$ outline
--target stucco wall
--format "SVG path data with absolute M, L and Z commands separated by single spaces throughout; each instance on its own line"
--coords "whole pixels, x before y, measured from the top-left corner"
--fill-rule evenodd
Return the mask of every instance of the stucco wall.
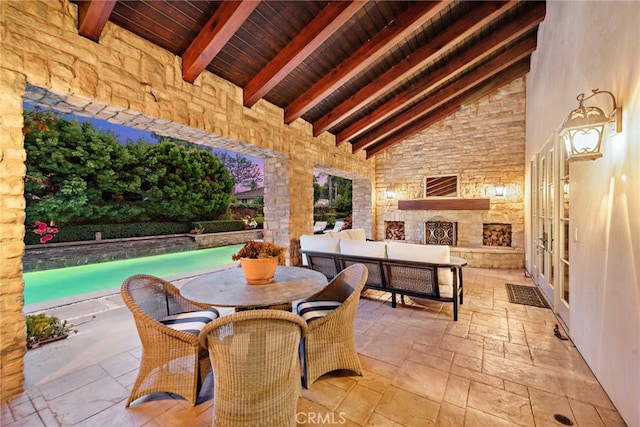
M 333 136 L 326 133 L 313 138 L 311 125 L 300 119 L 285 126 L 282 109 L 260 100 L 251 110 L 242 106 L 242 90 L 206 71 L 192 85 L 181 79 L 181 59 L 110 23 L 106 25 L 98 44 L 77 35 L 77 6 L 65 0 L 53 1 L 0 1 L 1 36 L 0 75 L 0 248 L 0 331 L 2 401 L 19 392 L 23 385 L 22 366 L 25 338 L 25 327 L 22 312 L 23 298 L 22 264 L 24 223 L 23 177 L 25 173 L 22 128 L 22 100 L 55 109 L 98 118 L 202 144 L 265 158 L 265 239 L 291 248 L 287 254 L 288 263 L 295 263 L 300 256 L 294 251 L 296 239 L 313 228 L 313 165 L 325 165 L 363 180 L 373 180 L 374 162 L 366 161 L 364 153 L 353 156 L 347 143 L 337 149 Z
M 590 94 L 592 89 L 610 90 L 623 108 L 623 132 L 614 137 L 608 137 L 602 146 L 603 157 L 595 161 L 571 163 L 570 168 L 570 234 L 572 238 L 569 248 L 571 293 L 569 326 L 571 338 L 629 426 L 640 426 L 640 142 L 640 2 L 547 2 L 547 16 L 539 29 L 537 51 L 533 54 L 531 71 L 527 79 L 527 113 L 526 160 L 530 160 L 571 111 L 577 107 L 576 96 L 580 93 Z M 605 97 L 601 96 L 601 108 L 611 108 Z

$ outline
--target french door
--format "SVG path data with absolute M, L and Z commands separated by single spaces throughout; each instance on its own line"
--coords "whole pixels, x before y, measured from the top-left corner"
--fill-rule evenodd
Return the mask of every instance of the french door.
M 533 256 L 536 267 L 534 274 L 534 280 L 549 302 L 554 304 L 554 219 L 554 200 L 555 188 L 554 184 L 555 156 L 555 138 L 551 137 L 545 144 L 536 156 L 536 175 L 532 181 L 532 187 L 535 186 L 535 200 L 533 207 L 532 221 L 534 228 L 534 251 Z
M 569 169 L 564 149 L 559 143 L 559 138 L 554 133 L 531 161 L 531 216 L 532 236 L 531 243 L 532 265 L 532 278 L 562 320 L 567 331 L 569 323 L 569 243 L 570 236 L 569 215 Z
M 566 150 L 560 149 L 559 167 L 560 175 L 558 193 L 558 217 L 559 221 L 558 232 L 558 267 L 557 286 L 555 310 L 564 323 L 565 330 L 569 333 L 569 293 L 570 289 L 569 274 L 569 244 L 571 236 L 570 232 L 569 215 L 570 188 L 569 173 L 569 164 L 566 160 Z

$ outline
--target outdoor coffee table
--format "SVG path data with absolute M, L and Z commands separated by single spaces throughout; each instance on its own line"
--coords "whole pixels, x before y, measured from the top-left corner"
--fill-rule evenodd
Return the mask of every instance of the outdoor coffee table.
M 273 283 L 261 285 L 247 285 L 243 272 L 239 266 L 204 274 L 185 283 L 180 290 L 181 295 L 192 301 L 223 307 L 235 307 L 236 309 L 263 308 L 285 305 L 297 300 L 308 298 L 317 294 L 325 288 L 328 284 L 326 276 L 320 272 L 305 268 L 297 267 L 278 266 L 275 274 Z

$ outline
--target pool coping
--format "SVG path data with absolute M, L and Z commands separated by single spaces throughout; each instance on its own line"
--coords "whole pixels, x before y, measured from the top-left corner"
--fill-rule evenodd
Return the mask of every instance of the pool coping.
M 120 286 L 62 298 L 26 305 L 23 307 L 23 314 L 29 314 L 41 312 L 45 310 L 89 300 L 120 293 Z M 211 268 L 193 271 L 176 275 L 166 276 L 161 278 L 170 282 L 179 281 L 191 278 L 214 271 L 230 268 L 235 266 L 239 266 L 239 261 Z

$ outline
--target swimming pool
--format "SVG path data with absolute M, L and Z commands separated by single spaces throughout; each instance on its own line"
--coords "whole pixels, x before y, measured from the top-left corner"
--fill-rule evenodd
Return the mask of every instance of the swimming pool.
M 120 286 L 125 278 L 135 274 L 149 274 L 160 277 L 165 277 L 202 270 L 233 263 L 231 255 L 237 252 L 244 244 L 228 246 L 167 254 L 144 257 L 56 269 L 23 273 L 25 283 L 24 298 L 24 305 L 34 304 L 103 290 Z

